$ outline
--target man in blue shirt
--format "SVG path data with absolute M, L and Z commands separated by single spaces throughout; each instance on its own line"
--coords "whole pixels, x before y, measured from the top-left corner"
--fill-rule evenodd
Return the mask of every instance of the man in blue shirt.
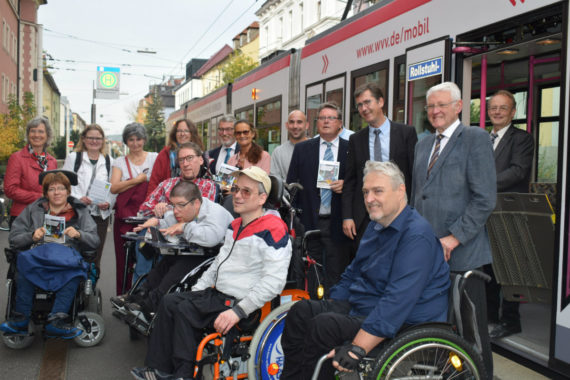
M 288 313 L 281 342 L 285 356 L 284 368 L 281 379 L 309 379 L 320 356 L 330 351 L 334 367 L 343 370 L 354 370 L 363 356 L 386 338 L 393 338 L 402 326 L 434 321 L 445 321 L 447 314 L 449 279 L 449 268 L 444 259 L 442 247 L 428 222 L 413 209 L 408 206 L 404 176 L 394 163 L 368 161 L 365 166 L 363 188 L 365 206 L 371 220 L 362 238 L 355 258 L 342 275 L 340 282 L 330 290 L 330 299 L 319 301 L 307 300 L 296 303 Z M 330 364 L 321 370 L 320 379 L 331 379 L 334 369 Z M 334 352 L 333 348 L 345 344 Z

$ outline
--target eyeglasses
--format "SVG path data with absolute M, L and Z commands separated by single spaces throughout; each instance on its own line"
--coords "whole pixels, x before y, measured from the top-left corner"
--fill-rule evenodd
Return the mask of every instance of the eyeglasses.
M 102 141 L 104 139 L 101 137 L 92 137 L 89 136 L 85 137 L 85 140 L 96 142 Z
M 233 133 L 237 136 L 243 135 L 247 135 L 251 132 L 248 130 L 246 131 L 236 131 Z
M 188 130 L 177 130 L 176 133 L 179 134 L 190 134 L 192 133 Z
M 189 204 L 193 202 L 196 199 L 192 199 L 185 203 L 169 203 L 170 206 L 174 209 L 181 210 Z
M 52 193 L 57 192 L 63 192 L 67 191 L 66 187 L 62 186 L 57 186 L 59 187 L 52 187 L 48 188 L 48 192 Z
M 429 112 L 430 111 L 434 112 L 435 108 L 443 109 L 448 107 L 452 104 L 458 102 L 456 101 L 452 101 L 448 103 L 432 104 L 431 104 L 424 106 L 424 109 Z
M 367 108 L 372 104 L 372 100 L 371 99 L 367 99 L 360 103 L 357 103 L 356 106 L 358 110 L 362 109 L 365 105 Z
M 194 158 L 199 157 L 196 155 L 189 155 L 187 156 L 178 158 L 178 162 L 181 164 L 185 162 L 189 162 L 188 163 L 194 160 Z
M 329 116 L 320 116 L 316 118 L 320 121 L 326 121 L 324 120 L 332 121 L 341 119 L 339 117 Z
M 225 133 L 229 133 L 233 132 L 234 128 L 230 128 L 232 127 L 228 128 L 219 128 L 218 131 L 221 132 Z
M 512 107 L 503 105 L 504 106 L 495 106 L 489 107 L 489 111 L 491 112 L 495 112 L 499 111 L 502 112 L 506 112 L 511 110 L 511 108 Z
M 246 199 L 250 198 L 252 194 L 252 191 L 249 189 L 245 188 L 241 188 L 236 185 L 235 185 L 231 187 L 230 192 L 234 195 L 238 193 L 241 193 L 241 196 Z

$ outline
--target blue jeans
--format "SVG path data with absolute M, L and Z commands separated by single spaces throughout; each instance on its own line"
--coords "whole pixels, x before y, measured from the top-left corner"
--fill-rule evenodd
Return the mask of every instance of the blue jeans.
M 155 260 L 154 258 L 148 259 L 140 252 L 139 246 L 139 242 L 135 243 L 136 260 L 136 264 L 134 270 L 132 281 L 132 284 L 135 284 L 138 278 L 148 273 L 153 267 Z M 147 229 L 144 229 L 139 232 L 140 237 L 146 234 Z M 157 262 L 161 259 L 160 255 L 156 262 Z
M 35 292 L 35 285 L 18 273 L 16 283 L 17 287 L 14 311 L 23 315 L 28 318 L 31 316 Z M 72 304 L 80 282 L 82 277 L 75 277 L 69 281 L 60 289 L 55 294 L 55 300 L 50 314 L 61 313 L 69 313 Z

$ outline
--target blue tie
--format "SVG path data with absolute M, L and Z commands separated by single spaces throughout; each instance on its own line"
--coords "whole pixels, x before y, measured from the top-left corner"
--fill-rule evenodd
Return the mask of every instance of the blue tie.
M 332 192 L 330 189 L 320 189 L 321 193 L 321 205 L 327 208 L 329 208 L 331 204 Z M 323 143 L 327 145 L 323 159 L 325 161 L 333 161 L 334 159 L 333 153 L 331 148 L 332 144 L 333 143 L 327 142 Z
M 227 163 L 229 159 L 231 154 L 231 149 L 233 148 L 229 147 L 227 148 L 225 148 L 226 154 L 225 161 L 224 159 L 224 164 L 228 164 Z

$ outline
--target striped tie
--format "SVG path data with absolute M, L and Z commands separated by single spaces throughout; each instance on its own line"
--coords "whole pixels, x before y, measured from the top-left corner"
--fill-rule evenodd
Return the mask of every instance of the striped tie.
M 378 161 L 380 162 L 384 160 L 382 160 L 381 145 L 379 135 L 381 132 L 379 128 L 375 128 L 373 132 L 375 135 L 373 151 L 374 149 L 374 161 Z
M 321 205 L 327 208 L 329 208 L 331 204 L 332 192 L 330 189 L 320 189 L 321 197 Z M 327 146 L 323 159 L 325 161 L 333 161 L 334 159 L 333 153 L 331 148 L 332 144 L 332 143 L 328 142 L 324 142 Z
M 443 139 L 444 135 L 440 134 L 436 136 L 436 143 L 434 149 L 434 150 L 430 159 L 427 172 L 427 177 L 429 177 L 430 172 L 438 158 L 439 157 L 441 140 Z
M 490 139 L 493 149 L 494 149 L 495 140 L 497 139 L 498 135 L 498 134 L 492 132 L 490 135 Z

